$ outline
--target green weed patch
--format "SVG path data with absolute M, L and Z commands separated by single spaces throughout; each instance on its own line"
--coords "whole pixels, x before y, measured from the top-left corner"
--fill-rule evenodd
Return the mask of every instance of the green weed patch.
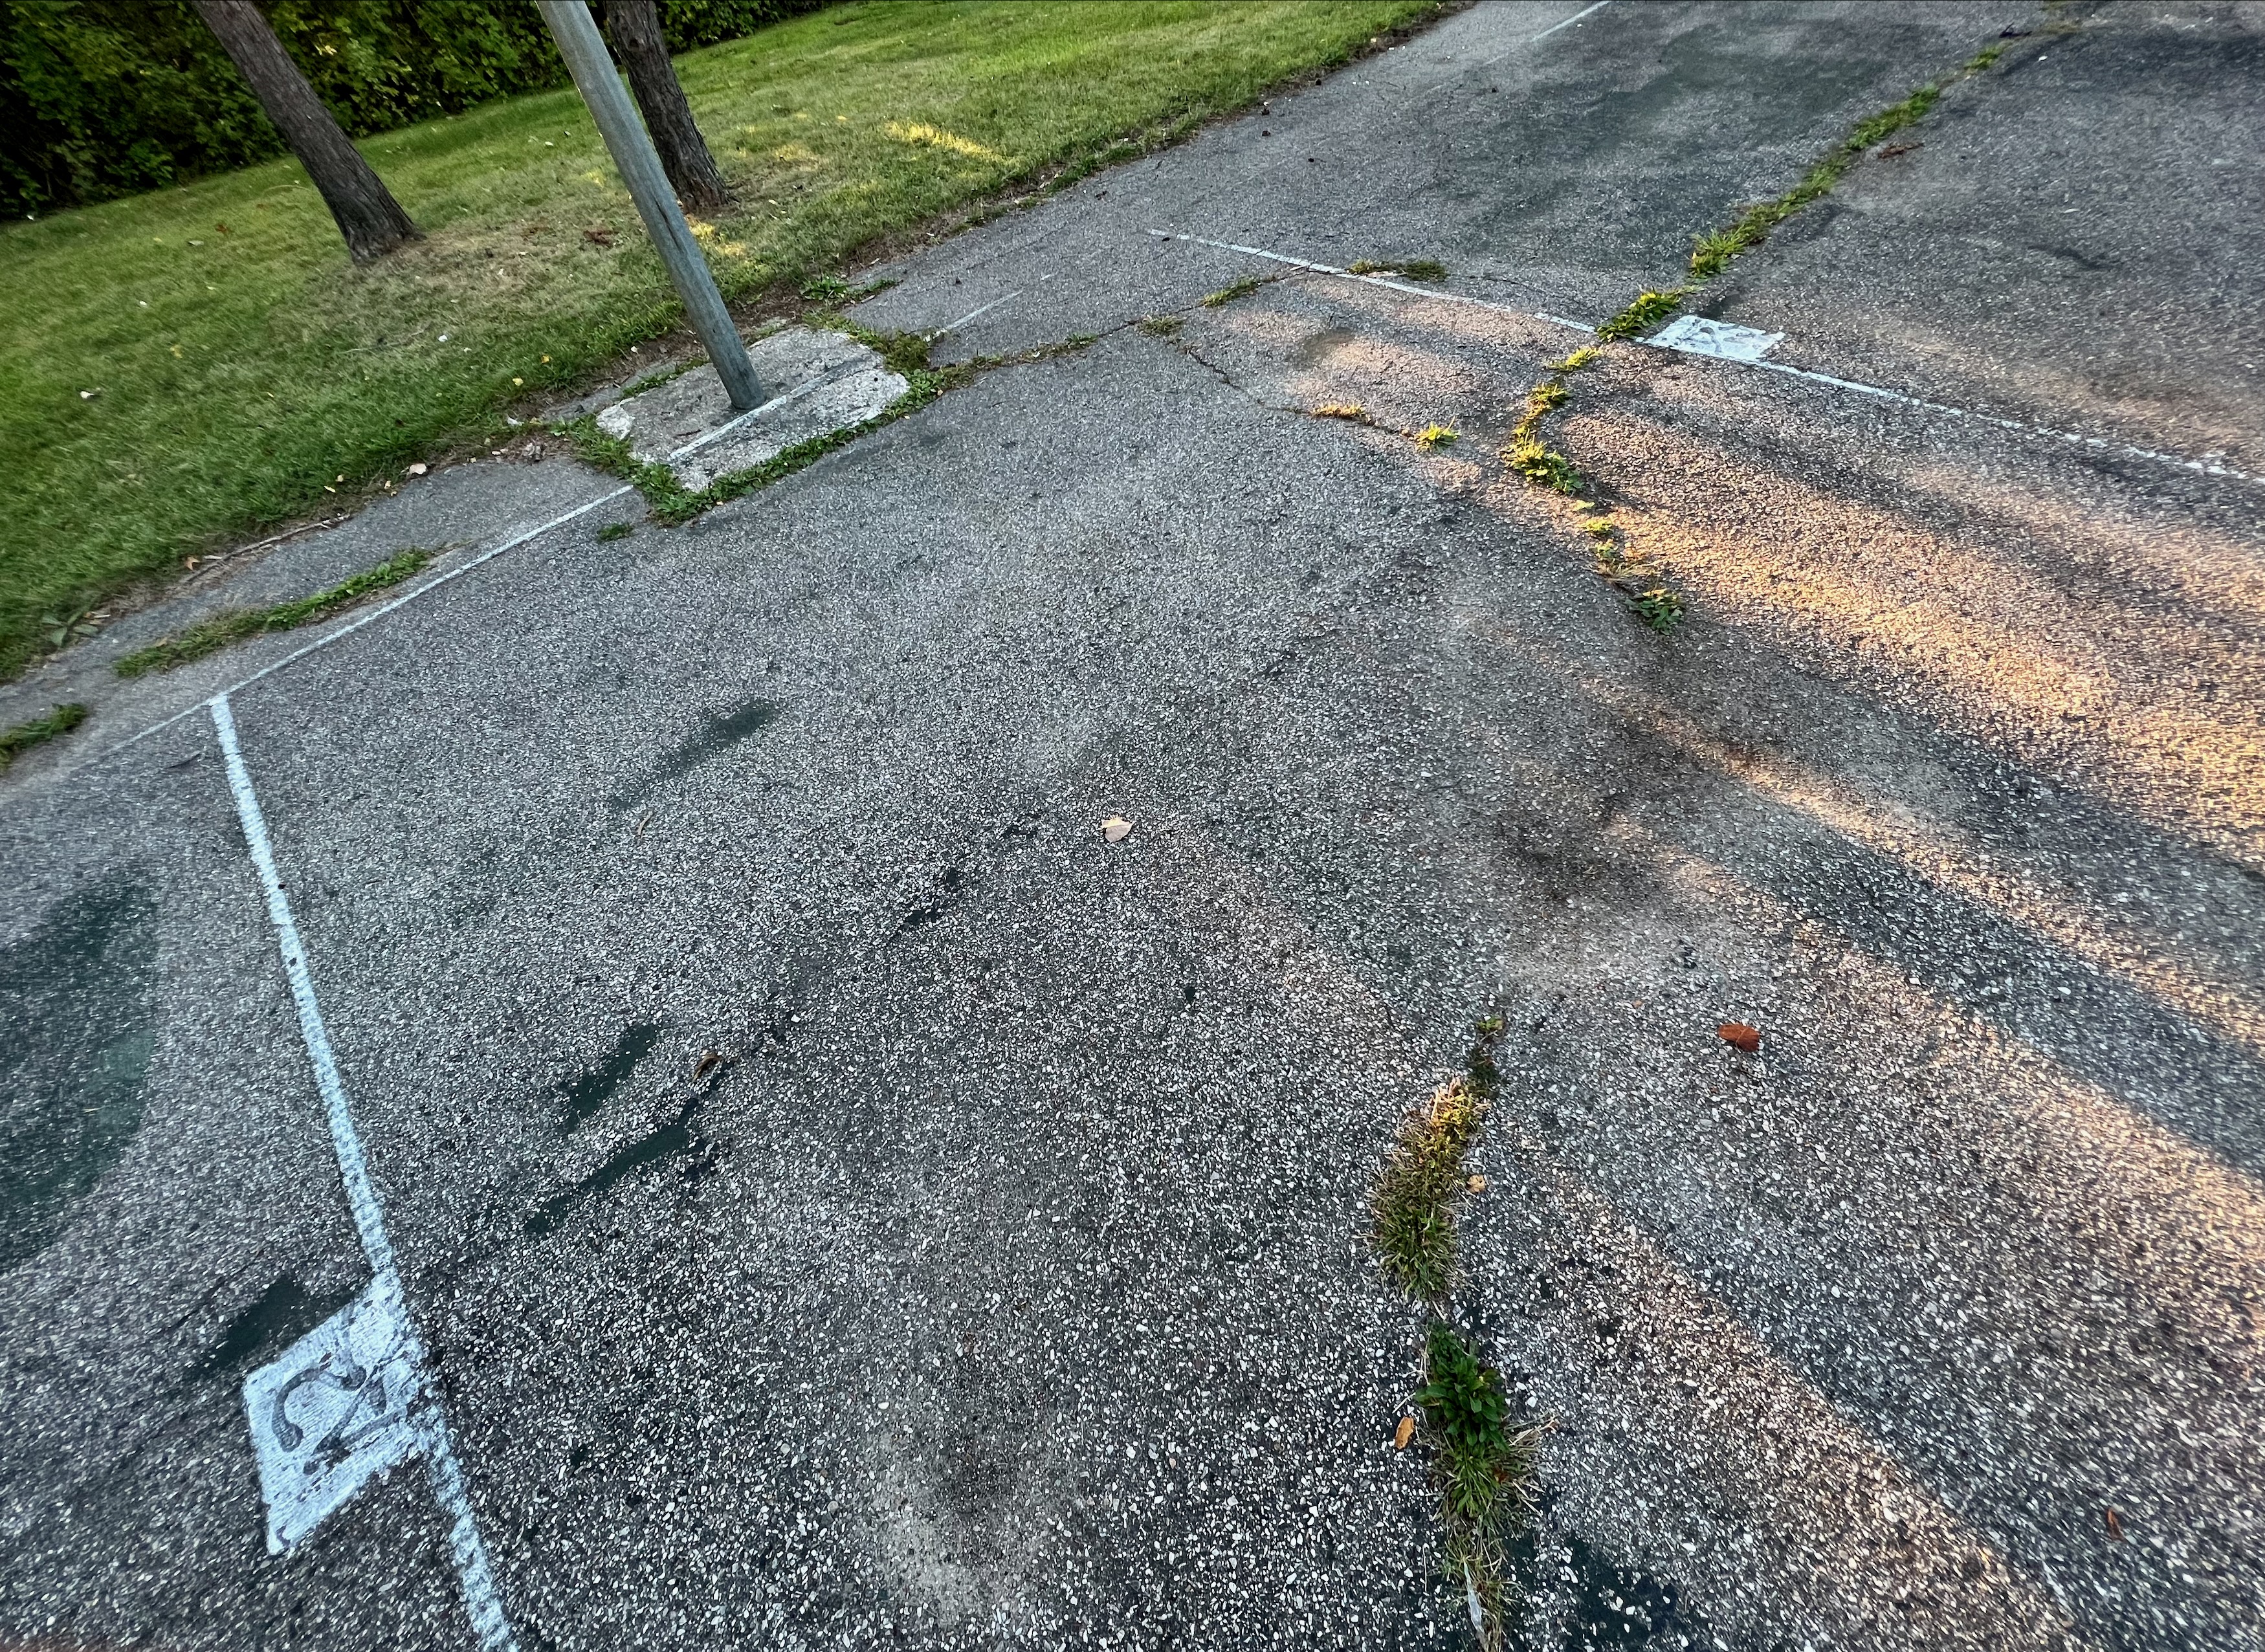
M 288 630 L 331 616 L 372 593 L 401 583 L 427 565 L 437 553 L 426 549 L 410 549 L 325 591 L 303 598 L 260 608 L 226 610 L 118 659 L 112 667 L 117 675 L 129 679 L 173 669 L 259 633 Z
M 89 714 L 87 706 L 76 702 L 57 705 L 44 717 L 22 722 L 0 731 L 0 773 L 4 773 L 22 753 L 69 731 L 84 721 Z

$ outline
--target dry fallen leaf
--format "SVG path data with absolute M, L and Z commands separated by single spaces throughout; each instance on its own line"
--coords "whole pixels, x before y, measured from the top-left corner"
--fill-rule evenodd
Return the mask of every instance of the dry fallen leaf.
M 693 1077 L 696 1082 L 702 1080 L 719 1064 L 723 1059 L 718 1052 L 710 1049 L 701 1057 L 696 1066 Z
M 1394 1437 L 1395 1450 L 1405 1450 L 1412 1438 L 1417 1428 L 1416 1419 L 1411 1415 L 1403 1415 L 1398 1424 Z
M 1489 1184 L 1487 1176 L 1474 1174 L 1468 1177 L 1468 1190 L 1474 1193 L 1480 1193 L 1485 1191 Z
M 407 468 L 407 474 L 412 477 L 424 476 L 427 471 L 427 466 L 421 462 L 413 463 Z
M 1102 823 L 1102 831 L 1105 841 L 1112 844 L 1122 841 L 1132 830 L 1132 822 L 1118 817 L 1111 817 Z
M 2118 1511 L 2111 1506 L 2104 1509 L 2105 1521 L 2108 1531 L 2112 1538 L 2120 1541 L 2124 1537 Z
M 1742 1052 L 1752 1054 L 1759 1051 L 1760 1034 L 1758 1029 L 1742 1022 L 1726 1022 L 1718 1026 L 1718 1034 L 1723 1040 Z

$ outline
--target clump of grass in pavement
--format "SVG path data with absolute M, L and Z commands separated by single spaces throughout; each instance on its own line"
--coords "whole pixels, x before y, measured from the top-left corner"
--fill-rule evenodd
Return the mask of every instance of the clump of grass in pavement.
M 1413 1398 L 1438 1452 L 1434 1474 L 1441 1488 L 1443 1535 L 1442 1571 L 1467 1598 L 1475 1633 L 1484 1648 L 1500 1644 L 1505 1540 L 1532 1512 L 1535 1455 L 1542 1430 L 1533 1426 L 1511 1426 L 1508 1396 L 1500 1372 L 1484 1361 L 1478 1348 L 1451 1325 L 1435 1321 L 1427 1340 L 1424 1383 Z
M 1376 1240 L 1387 1275 L 1411 1295 L 1428 1301 L 1444 1299 L 1454 1277 L 1457 1247 L 1453 1205 L 1467 1176 L 1464 1154 L 1476 1134 L 1484 1103 L 1463 1078 L 1458 1078 L 1441 1087 L 1428 1103 L 1404 1121 L 1398 1139 L 1382 1169 L 1373 1198 Z
M 503 412 L 521 397 L 582 385 L 680 324 L 681 311 L 576 93 L 564 89 L 509 98 L 366 140 L 361 145 L 426 237 L 371 266 L 351 266 L 320 198 L 289 159 L 0 229 L 0 268 L 12 301 L 0 324 L 0 474 L 9 480 L 9 533 L 0 536 L 0 678 L 14 674 L 39 651 L 39 616 L 82 610 L 226 536 L 295 517 L 331 497 L 390 477 L 437 447 L 503 433 Z M 1031 199 L 1093 166 L 1149 151 L 1300 75 L 1344 62 L 1437 11 L 1432 0 L 1271 1 L 1213 7 L 1173 0 L 1024 0 L 911 6 L 852 1 L 677 58 L 679 75 L 734 195 L 732 210 L 694 226 L 727 299 L 776 302 L 853 262 L 864 246 L 987 200 Z
M 1442 1086 L 1426 1103 L 1404 1118 L 1396 1141 L 1386 1160 L 1372 1197 L 1375 1240 L 1387 1276 L 1412 1296 L 1429 1303 L 1444 1299 L 1455 1275 L 1458 1255 L 1453 1207 L 1468 1183 L 1467 1156 L 1498 1082 L 1492 1051 L 1503 1026 L 1497 1016 L 1480 1023 L 1465 1072 Z
M 1584 524 L 1596 557 L 1597 571 L 1627 600 L 1629 608 L 1652 630 L 1664 633 L 1671 631 L 1685 618 L 1685 599 L 1639 552 L 1631 549 L 1620 528 L 1608 516 L 1598 516 Z
M 1350 274 L 1390 273 L 1416 280 L 1437 282 L 1446 280 L 1447 270 L 1444 264 L 1437 260 L 1419 258 L 1390 263 L 1365 259 L 1358 260 L 1346 267 Z
M 1570 366 L 1563 362 L 1553 365 L 1548 376 L 1534 387 L 1500 455 L 1506 465 L 1528 482 L 1569 496 L 1580 497 L 1587 491 L 1586 481 L 1570 461 L 1544 440 L 1540 429 L 1546 416 L 1566 401 L 1570 393 L 1566 381 L 1569 374 L 1586 365 L 1585 358 Z M 1575 356 L 1592 359 L 1595 352 L 1577 352 Z
M 1424 1384 L 1412 1399 L 1435 1451 L 1434 1474 L 1441 1492 L 1441 1572 L 1468 1605 L 1475 1635 L 1489 1652 L 1502 1643 L 1506 1542 L 1530 1510 L 1539 1428 L 1511 1425 L 1505 1383 L 1473 1340 L 1443 1318 L 1434 1317 L 1426 1339 Z M 1484 1183 L 1468 1174 L 1468 1153 L 1502 1083 L 1497 1054 L 1504 1023 L 1497 1015 L 1478 1022 L 1463 1070 L 1403 1123 L 1374 1191 L 1375 1237 L 1387 1271 L 1404 1290 L 1437 1310 L 1455 1279 L 1456 1265 L 1455 1204 Z
M 1680 286 L 1666 291 L 1646 291 L 1596 330 L 1600 342 L 1628 339 L 1646 331 L 1675 313 L 1690 291 L 1688 287 Z
M 1266 283 L 1262 277 L 1244 277 L 1219 290 L 1205 295 L 1199 302 L 1205 308 L 1220 308 L 1256 291 Z
M 56 705 L 44 717 L 19 723 L 0 731 L 0 773 L 5 773 L 17 757 L 28 749 L 55 739 L 78 726 L 89 715 L 88 708 L 80 702 Z
M 1460 440 L 1460 433 L 1450 427 L 1434 422 L 1416 433 L 1413 439 L 1418 446 L 1428 450 L 1452 444 Z
M 260 608 L 226 610 L 118 659 L 113 668 L 118 676 L 131 678 L 173 669 L 258 633 L 290 630 L 334 615 L 374 593 L 401 583 L 428 564 L 436 553 L 430 549 L 411 548 L 327 590 L 307 597 Z

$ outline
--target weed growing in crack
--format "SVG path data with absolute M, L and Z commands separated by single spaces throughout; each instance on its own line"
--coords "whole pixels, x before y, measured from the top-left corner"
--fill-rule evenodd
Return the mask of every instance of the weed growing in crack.
M 1436 259 L 1413 259 L 1388 263 L 1361 258 L 1346 266 L 1346 273 L 1354 275 L 1379 273 L 1395 274 L 1409 280 L 1433 282 L 1444 280 L 1448 273 L 1446 266 Z
M 1256 291 L 1266 283 L 1263 277 L 1245 277 L 1221 289 L 1205 295 L 1199 302 L 1204 308 L 1218 309 Z
M 1689 293 L 1688 287 L 1679 287 L 1665 291 L 1645 291 L 1617 314 L 1597 329 L 1597 338 L 1601 341 L 1625 340 L 1649 331 L 1656 324 L 1675 313 Z
M 1387 1275 L 1411 1296 L 1433 1304 L 1444 1299 L 1455 1274 L 1457 1245 L 1453 1208 L 1468 1184 L 1467 1156 L 1499 1081 L 1492 1050 L 1503 1029 L 1499 1016 L 1481 1022 L 1464 1073 L 1442 1086 L 1424 1106 L 1409 1114 L 1382 1168 L 1372 1198 L 1375 1239 Z
M 1424 1385 L 1412 1398 L 1437 1456 L 1433 1468 L 1442 1498 L 1441 1574 L 1464 1596 L 1478 1643 L 1491 1652 L 1502 1642 L 1506 1542 L 1532 1511 L 1534 1463 L 1541 1428 L 1512 1425 L 1504 1379 L 1473 1341 L 1443 1318 L 1433 1318 L 1427 1335 Z M 1438 1308 L 1456 1272 L 1455 1203 L 1482 1184 L 1468 1175 L 1468 1153 L 1502 1081 L 1496 1055 L 1504 1024 L 1497 1015 L 1478 1022 L 1463 1070 L 1403 1122 L 1374 1190 L 1375 1238 L 1387 1274 L 1418 1299 Z
M 1653 630 L 1663 633 L 1672 631 L 1685 617 L 1686 608 L 1684 600 L 1680 593 L 1664 583 L 1653 583 L 1640 589 L 1625 592 L 1631 608 Z
M 260 608 L 225 610 L 118 659 L 112 667 L 117 675 L 128 679 L 173 669 L 259 632 L 286 630 L 330 617 L 370 594 L 403 582 L 427 565 L 437 553 L 430 549 L 410 549 L 327 590 L 302 598 Z
M 84 721 L 90 713 L 85 704 L 73 702 L 55 706 L 48 714 L 0 730 L 0 773 L 5 773 L 18 756 L 26 750 L 67 733 Z
M 1950 86 L 1991 68 L 2006 47 L 2000 43 L 1984 48 L 1950 74 L 1919 88 L 1904 99 L 1857 122 L 1839 142 L 1817 161 L 1793 187 L 1773 200 L 1744 207 L 1725 225 L 1696 237 L 1687 269 L 1693 285 L 1714 280 L 1743 253 L 1761 244 L 1774 228 L 1828 193 L 1866 152 L 1923 119 Z M 1673 295 L 1679 300 L 1688 293 L 1686 287 Z
M 1137 324 L 1142 331 L 1154 337 L 1169 338 L 1176 335 L 1184 323 L 1184 318 L 1177 316 L 1159 314 L 1142 317 Z
M 1505 1591 L 1504 1554 L 1504 1542 L 1532 1513 L 1535 1459 L 1542 1429 L 1510 1423 L 1508 1396 L 1499 1371 L 1484 1361 L 1475 1344 L 1446 1322 L 1434 1322 L 1426 1343 L 1425 1384 L 1413 1397 L 1438 1452 L 1434 1472 L 1441 1489 L 1444 1536 L 1441 1572 L 1465 1592 L 1480 1645 L 1494 1648 L 1501 1642 L 1501 1610 Z
M 1552 366 L 1549 375 L 1534 388 L 1500 455 L 1507 466 L 1529 482 L 1575 498 L 1587 493 L 1586 481 L 1568 458 L 1550 447 L 1540 436 L 1540 427 L 1546 416 L 1566 401 L 1569 395 L 1566 376 L 1587 364 L 1585 360 L 1570 366 L 1584 353 L 1577 352 L 1564 362 Z
M 1366 424 L 1372 421 L 1363 404 L 1357 403 L 1326 403 L 1310 409 L 1311 416 L 1324 418 L 1334 418 Z
M 1460 440 L 1460 433 L 1453 429 L 1434 422 L 1416 433 L 1413 439 L 1418 446 L 1428 450 L 1452 444 Z

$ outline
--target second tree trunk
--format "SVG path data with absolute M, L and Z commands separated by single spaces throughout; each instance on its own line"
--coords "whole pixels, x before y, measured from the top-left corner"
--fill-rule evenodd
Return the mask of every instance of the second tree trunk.
M 725 209 L 730 200 L 721 175 L 697 127 L 671 62 L 654 0 L 607 0 L 604 20 L 672 188 L 688 212 L 713 215 Z

